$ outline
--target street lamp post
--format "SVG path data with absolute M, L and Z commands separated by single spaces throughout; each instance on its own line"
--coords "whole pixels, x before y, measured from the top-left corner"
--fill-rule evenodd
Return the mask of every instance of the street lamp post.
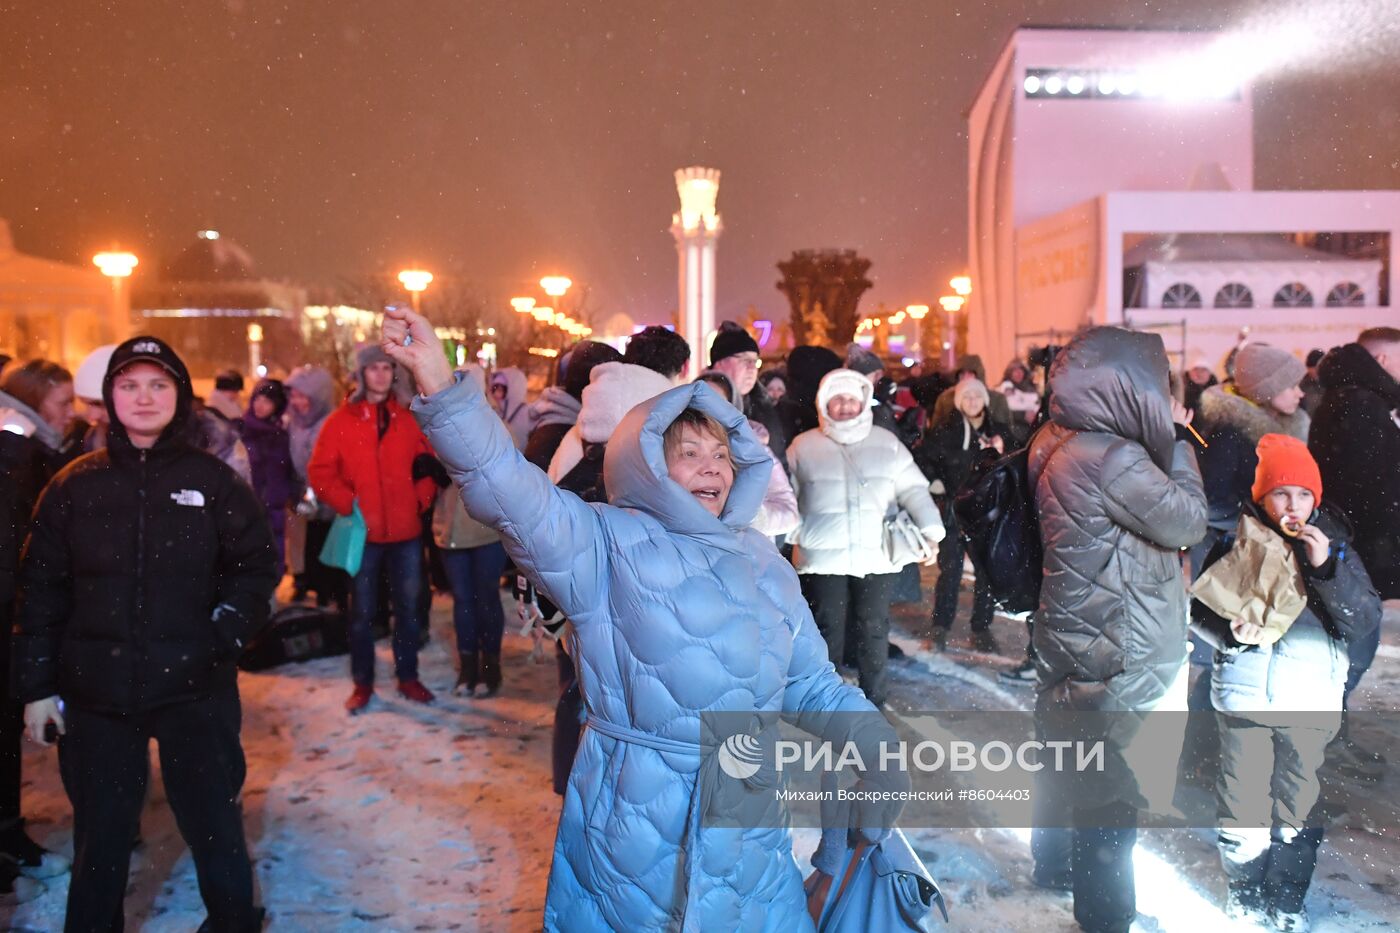
M 129 294 L 125 286 L 127 280 L 138 263 L 137 257 L 129 252 L 100 252 L 93 257 L 93 261 L 103 274 L 111 279 L 113 292 L 110 316 L 113 343 L 119 343 L 125 340 L 130 327 L 130 315 Z
M 939 302 L 942 308 L 947 312 L 948 320 L 947 334 L 944 343 L 947 354 L 947 362 L 950 372 L 956 365 L 956 352 L 955 348 L 956 338 L 956 313 L 964 306 L 965 298 L 959 295 L 941 296 Z
M 420 298 L 421 294 L 433 280 L 433 274 L 424 270 L 415 268 L 401 271 L 398 275 L 398 279 L 411 296 L 412 307 L 415 313 L 421 313 L 421 303 Z

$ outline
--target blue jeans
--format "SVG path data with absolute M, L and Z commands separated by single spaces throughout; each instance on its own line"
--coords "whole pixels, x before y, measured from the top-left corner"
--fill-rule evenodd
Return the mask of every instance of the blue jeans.
M 349 622 L 349 636 L 352 678 L 357 685 L 372 685 L 374 681 L 375 654 L 371 625 L 377 611 L 381 568 L 387 568 L 394 619 L 392 642 L 397 680 L 416 680 L 420 629 L 426 620 L 422 616 L 420 593 L 425 584 L 421 541 L 416 537 L 407 541 L 384 544 L 366 543 L 361 568 L 352 580 Z
M 499 590 L 499 581 L 506 562 L 506 554 L 500 541 L 478 547 L 459 549 L 442 549 L 440 553 L 453 597 L 453 617 L 459 653 L 479 652 L 499 656 L 505 621 Z

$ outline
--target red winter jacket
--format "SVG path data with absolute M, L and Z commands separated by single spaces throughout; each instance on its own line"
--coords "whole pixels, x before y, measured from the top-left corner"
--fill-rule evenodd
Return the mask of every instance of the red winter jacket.
M 376 406 L 366 401 L 349 401 L 327 417 L 307 468 L 308 479 L 317 497 L 341 515 L 349 515 L 356 500 L 367 524 L 367 541 L 379 544 L 401 542 L 418 537 L 422 531 L 420 516 L 430 508 L 437 489 L 431 477 L 413 481 L 413 461 L 421 455 L 432 455 L 433 451 L 411 414 L 391 398 L 384 403 L 389 413 L 389 426 L 382 439 L 378 435 Z

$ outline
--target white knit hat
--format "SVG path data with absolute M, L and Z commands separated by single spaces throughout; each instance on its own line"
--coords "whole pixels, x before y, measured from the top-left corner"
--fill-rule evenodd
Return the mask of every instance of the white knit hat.
M 115 343 L 97 347 L 87 355 L 76 370 L 73 382 L 75 396 L 82 399 L 100 402 L 103 398 L 103 383 L 110 359 L 117 346 Z

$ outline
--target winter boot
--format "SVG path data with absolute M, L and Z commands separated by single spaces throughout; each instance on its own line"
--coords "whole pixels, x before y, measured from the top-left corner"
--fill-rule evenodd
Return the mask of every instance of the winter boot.
M 948 630 L 940 626 L 934 626 L 928 647 L 933 653 L 946 653 L 947 645 Z
M 972 632 L 971 645 L 974 651 L 989 654 L 1000 654 L 1000 646 L 989 628 Z
M 1230 882 L 1224 912 L 1227 918 L 1233 921 L 1247 923 L 1266 928 L 1272 924 L 1262 890 L 1258 885 L 1242 882 Z
M 496 695 L 500 690 L 502 679 L 499 654 L 484 653 L 481 657 L 481 676 L 482 684 L 475 695 L 481 698 L 488 698 Z
M 461 652 L 459 656 L 459 671 L 456 683 L 451 691 L 454 696 L 469 697 L 474 694 L 480 677 L 479 670 L 479 656 L 477 652 Z
M 25 831 L 24 819 L 20 819 L 0 833 L 0 859 L 14 864 L 21 875 L 35 879 L 46 879 L 67 873 L 71 867 L 70 861 L 62 855 L 45 850 L 31 839 Z
M 1035 686 L 1038 676 L 1036 666 L 1032 660 L 1026 659 L 1017 667 L 999 672 L 999 678 L 1002 682 L 1022 686 Z
M 402 680 L 398 682 L 398 693 L 403 697 L 413 702 L 427 705 L 433 703 L 435 697 L 418 679 Z
M 46 889 L 42 882 L 21 875 L 17 866 L 12 862 L 0 862 L 0 906 L 12 907 L 29 902 L 43 895 Z
M 362 712 L 369 704 L 374 694 L 373 686 L 356 684 L 352 693 L 345 703 L 346 710 L 353 715 Z
M 1268 919 L 1272 921 L 1272 928 L 1283 933 L 1306 933 L 1310 928 L 1310 921 L 1306 909 L 1300 909 L 1296 912 L 1291 912 L 1275 909 L 1269 912 Z

